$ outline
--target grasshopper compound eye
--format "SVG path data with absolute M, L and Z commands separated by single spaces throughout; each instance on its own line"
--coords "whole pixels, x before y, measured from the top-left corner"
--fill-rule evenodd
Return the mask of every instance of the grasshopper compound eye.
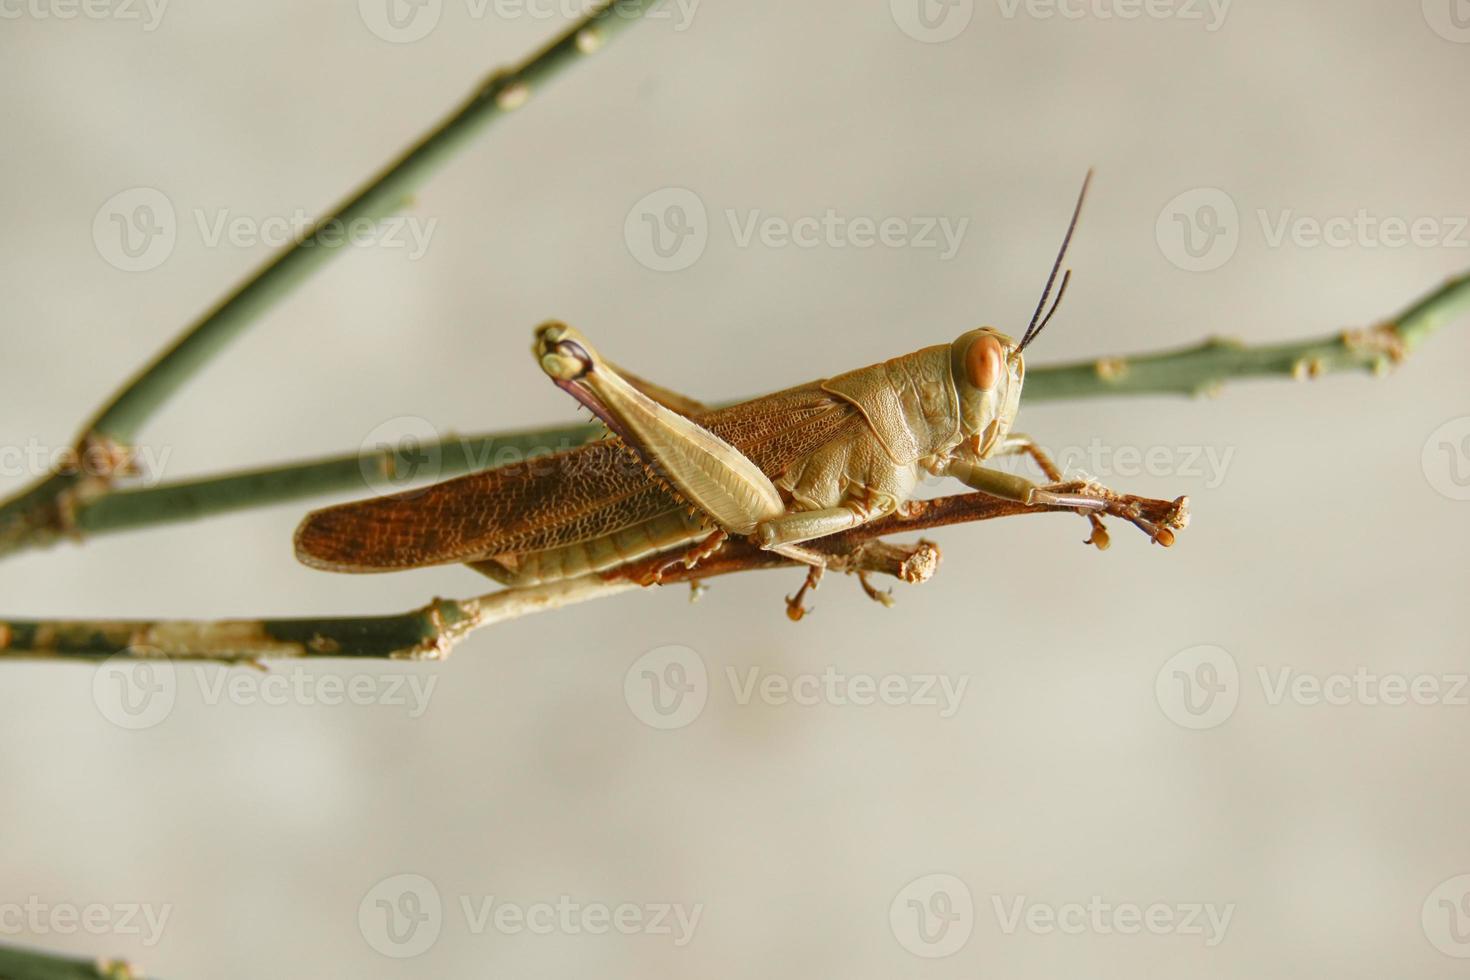
M 966 378 L 973 387 L 981 391 L 992 391 L 997 387 L 1006 369 L 1006 359 L 1000 341 L 994 336 L 986 334 L 979 337 L 972 342 L 964 358 Z

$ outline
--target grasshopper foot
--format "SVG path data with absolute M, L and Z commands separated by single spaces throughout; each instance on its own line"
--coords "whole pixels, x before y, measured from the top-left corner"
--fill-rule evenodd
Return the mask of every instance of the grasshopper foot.
M 824 574 L 824 568 L 819 566 L 812 566 L 808 570 L 804 583 L 795 595 L 786 597 L 787 615 L 792 622 L 800 622 L 811 610 L 805 606 L 805 600 L 808 592 L 817 590 Z
M 895 602 L 892 595 L 892 589 L 880 590 L 871 584 L 868 571 L 857 571 L 857 575 L 861 586 L 867 597 L 887 608 L 892 608 Z
M 1095 514 L 1090 513 L 1086 515 L 1092 526 L 1092 534 L 1090 538 L 1085 540 L 1085 544 L 1094 546 L 1100 551 L 1106 551 L 1110 546 L 1110 535 L 1100 518 Z

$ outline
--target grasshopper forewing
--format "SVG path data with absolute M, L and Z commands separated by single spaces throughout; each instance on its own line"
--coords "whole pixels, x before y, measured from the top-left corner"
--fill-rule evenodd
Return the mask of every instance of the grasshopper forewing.
M 908 500 L 925 475 L 952 476 L 973 489 L 1027 504 L 1074 508 L 1094 523 L 1093 543 L 1104 548 L 1107 538 L 1096 513 L 1107 505 L 1095 496 L 1058 494 L 1031 481 L 983 465 L 993 457 L 1024 452 L 1056 483 L 1059 474 L 1032 441 L 1011 432 L 1024 382 L 1024 349 L 1050 323 L 1070 279 L 1058 276 L 1087 191 L 1085 183 L 1065 239 L 1031 323 L 1018 342 L 991 327 L 966 332 L 952 343 L 931 347 L 879 364 L 713 411 L 622 372 L 601 358 L 583 335 L 560 323 L 538 328 L 533 351 L 543 371 L 604 421 L 612 432 L 608 439 L 564 452 L 451 480 L 422 490 L 329 508 L 309 515 L 296 534 L 297 555 L 310 566 L 341 572 L 377 572 L 463 562 L 509 585 L 525 586 L 603 572 L 666 553 L 703 554 L 729 534 L 820 570 L 826 559 L 803 544 L 887 516 Z
M 608 439 L 551 455 L 464 476 L 420 490 L 351 503 L 315 512 L 300 526 L 296 539 L 298 557 L 311 566 L 338 572 L 378 572 L 466 562 L 503 581 L 531 584 L 606 570 L 706 538 L 714 526 L 662 480 L 619 439 Z M 768 475 L 778 475 L 834 439 L 862 432 L 864 422 L 855 407 L 811 384 L 699 415 L 700 425 L 739 449 Z

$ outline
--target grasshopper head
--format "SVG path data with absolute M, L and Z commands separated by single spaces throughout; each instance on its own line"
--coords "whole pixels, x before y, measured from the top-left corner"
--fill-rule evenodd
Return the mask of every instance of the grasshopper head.
M 1051 324 L 1073 274 L 1068 269 L 1058 288 L 1057 276 L 1067 258 L 1092 178 L 1092 173 L 1089 169 L 1069 224 L 1041 298 L 1019 343 L 989 325 L 962 335 L 950 347 L 950 370 L 960 402 L 960 422 L 961 448 L 983 459 L 996 450 L 1016 421 L 1016 411 L 1020 406 L 1020 387 L 1026 380 L 1026 359 L 1021 352 Z
M 1092 176 L 1089 171 L 1074 208 L 1069 226 L 1037 307 L 1019 342 L 989 326 L 964 334 L 951 345 L 951 370 L 960 404 L 962 448 L 981 459 L 988 457 L 1007 436 L 1016 417 L 1025 373 L 1023 350 L 1042 333 L 1053 319 L 1066 293 L 1071 277 L 1070 269 L 1058 280 L 1080 217 Z
M 991 326 L 962 334 L 951 346 L 951 371 L 959 401 L 961 435 L 969 450 L 982 459 L 988 456 L 1008 434 L 1016 418 L 1025 375 L 1024 357 L 1016 341 Z

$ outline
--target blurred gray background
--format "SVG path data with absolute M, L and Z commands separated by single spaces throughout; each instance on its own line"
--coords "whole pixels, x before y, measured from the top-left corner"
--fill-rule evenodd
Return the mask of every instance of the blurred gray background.
M 5 664 L 0 708 L 0 941 L 129 958 L 162 977 L 636 977 L 1463 976 L 1470 945 L 1465 599 L 1470 508 L 1470 323 L 1447 329 L 1393 376 L 1234 384 L 1213 400 L 1141 399 L 1025 406 L 1019 423 L 1070 463 L 1126 491 L 1194 499 L 1194 526 L 1166 553 L 1121 526 L 1107 555 L 1082 547 L 1083 522 L 1059 516 L 943 530 L 941 574 L 883 611 L 845 579 L 829 578 L 800 626 L 782 614 L 799 571 L 721 579 L 697 606 L 681 586 L 488 629 L 441 665 L 275 665 L 273 675 L 179 668 L 169 702 L 130 731 L 88 665 Z M 756 394 L 943 342 L 976 325 L 1024 326 L 1086 167 L 1098 167 L 1066 308 L 1031 356 L 1034 364 L 1179 346 L 1217 333 L 1265 343 L 1380 322 L 1470 264 L 1463 94 L 1470 82 L 1470 9 L 1463 0 L 1289 2 L 918 0 L 685 0 L 579 66 L 460 156 L 420 193 L 401 238 L 345 253 L 200 375 L 148 428 L 144 444 L 166 479 L 345 451 L 415 426 L 449 434 L 570 422 L 580 416 L 526 355 L 533 325 L 564 317 L 638 373 L 710 400 Z M 580 11 L 572 0 L 218 3 L 26 0 L 0 22 L 3 351 L 0 427 L 6 493 L 33 476 L 13 448 L 59 449 L 115 385 L 270 252 L 271 229 L 329 206 L 460 100 L 492 67 L 518 59 Z M 31 554 L 0 564 L 0 613 L 9 616 L 225 617 L 392 612 L 484 586 L 459 568 L 352 579 L 297 566 L 289 542 L 305 503 Z M 861 223 L 805 248 L 779 236 L 828 214 L 891 225 L 894 244 L 861 248 Z M 925 246 L 928 218 L 964 228 L 955 248 Z M 371 704 L 328 704 L 334 678 L 357 683 Z M 686 670 L 684 693 L 649 686 L 673 662 Z M 101 906 L 90 931 L 66 915 Z

